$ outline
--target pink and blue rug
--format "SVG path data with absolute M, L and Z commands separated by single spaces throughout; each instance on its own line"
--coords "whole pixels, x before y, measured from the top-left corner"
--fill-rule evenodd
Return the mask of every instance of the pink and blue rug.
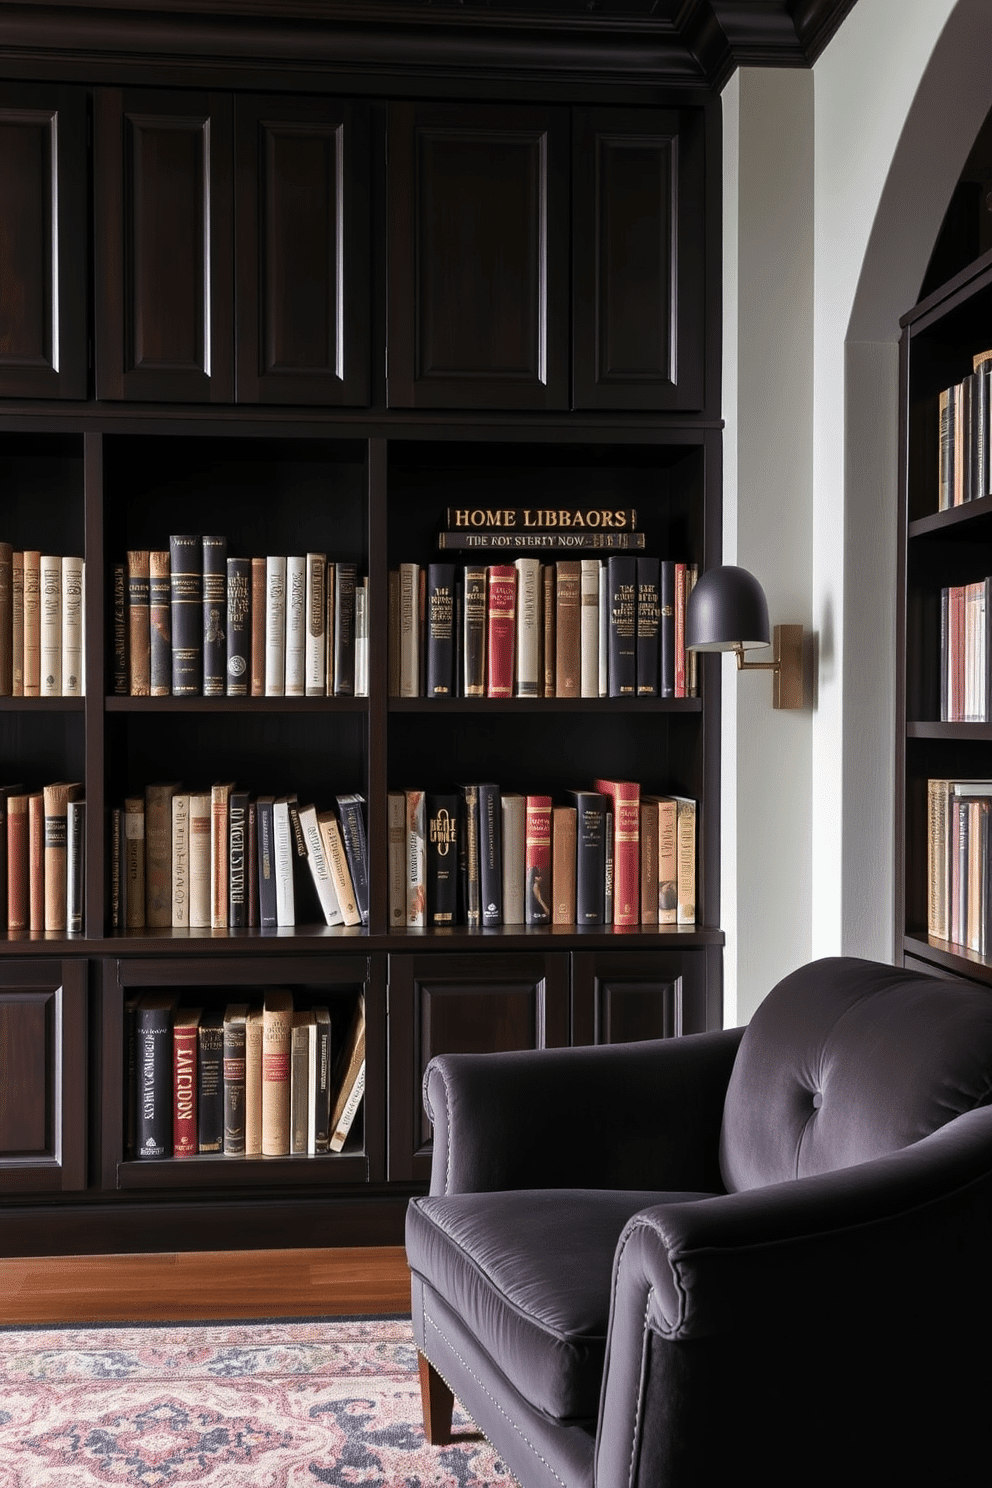
M 124 1488 L 188 1488 L 319 1488 L 515 1488 L 502 1462 L 456 1406 L 454 1443 L 446 1448 L 428 1447 L 423 1436 L 415 1352 L 409 1320 L 375 1318 L 354 1320 L 8 1330 L 0 1331 L 0 1485 L 4 1488 Z

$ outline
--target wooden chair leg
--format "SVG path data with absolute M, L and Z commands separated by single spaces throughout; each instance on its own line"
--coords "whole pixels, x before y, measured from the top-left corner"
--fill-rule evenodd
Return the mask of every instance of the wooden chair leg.
M 424 1429 L 427 1442 L 432 1445 L 443 1446 L 451 1443 L 451 1426 L 454 1400 L 453 1393 L 425 1356 L 418 1351 L 418 1360 Z

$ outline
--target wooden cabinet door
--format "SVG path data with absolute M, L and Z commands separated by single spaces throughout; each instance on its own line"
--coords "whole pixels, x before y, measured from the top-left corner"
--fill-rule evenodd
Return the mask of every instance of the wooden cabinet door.
M 0 1194 L 76 1191 L 85 1187 L 87 1002 L 86 962 L 20 961 L 0 963 Z
M 576 952 L 572 958 L 572 1042 L 579 1045 L 619 1043 L 678 1036 L 720 1026 L 719 1021 L 707 1022 L 707 949 L 681 951 L 633 952 Z
M 574 111 L 573 226 L 573 405 L 579 409 L 699 409 L 704 402 L 704 135 L 702 110 L 619 110 L 582 107 Z
M 4 84 L 0 89 L 0 396 L 83 399 L 87 390 L 87 326 L 86 104 L 84 90 L 41 84 L 20 85 Z
M 398 955 L 389 957 L 388 1013 L 389 1083 L 390 1097 L 388 1175 L 391 1180 L 429 1179 L 431 1162 L 431 1128 L 423 1108 L 421 1089 L 423 1074 L 431 1057 L 441 1053 L 506 1051 L 567 1045 L 569 1034 L 567 953 L 519 954 L 480 953 L 472 955 Z
M 97 90 L 94 174 L 96 209 L 96 389 L 99 398 L 187 402 L 230 402 L 233 395 L 233 203 L 232 99 L 224 95 L 136 90 Z
M 392 407 L 558 409 L 567 407 L 568 389 L 568 116 L 566 110 L 546 107 L 434 106 L 410 103 L 390 107 L 388 181 L 389 204 L 388 401 Z
M 254 403 L 364 404 L 369 398 L 369 258 L 368 114 L 365 106 L 327 99 L 293 99 L 250 96 L 237 98 L 235 120 L 237 199 L 236 253 L 237 265 L 237 401 Z

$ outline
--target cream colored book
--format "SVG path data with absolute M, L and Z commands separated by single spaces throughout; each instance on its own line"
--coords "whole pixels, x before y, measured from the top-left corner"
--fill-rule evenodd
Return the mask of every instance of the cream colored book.
M 359 994 L 355 1010 L 342 1053 L 338 1071 L 338 1081 L 332 1104 L 329 1147 L 334 1152 L 341 1151 L 352 1125 L 364 1092 L 366 1031 L 364 994 Z
M 326 692 L 326 554 L 310 552 L 306 557 L 306 628 L 305 651 L 305 692 L 307 696 L 323 696 Z
M 291 1096 L 290 1149 L 293 1154 L 306 1154 L 308 1150 L 308 1131 L 310 1123 L 311 1092 L 310 1081 L 310 1047 L 311 1031 L 315 1028 L 313 1014 L 308 1011 L 293 1012 L 291 1040 Z
M 262 1076 L 262 1153 L 266 1156 L 286 1156 L 290 1150 L 290 1105 L 293 1002 L 292 994 L 285 990 L 271 990 L 265 993 L 263 1009 Z
M 246 1097 L 245 1102 L 245 1154 L 257 1156 L 262 1154 L 262 1099 L 263 1011 L 262 1007 L 250 1007 L 246 1019 L 245 1078 Z
M 65 931 L 67 924 L 67 809 L 69 800 L 79 799 L 84 791 L 81 783 L 57 783 L 44 786 L 44 926 L 46 931 Z
M 307 561 L 305 555 L 296 555 L 286 558 L 286 635 L 285 696 L 304 696 L 306 691 L 307 617 Z
M 307 860 L 327 926 L 340 925 L 345 919 L 338 898 L 336 877 L 329 864 L 323 832 L 320 823 L 320 817 L 312 804 L 298 807 L 299 824 L 307 847 Z
M 332 810 L 325 810 L 317 814 L 316 821 L 330 878 L 335 890 L 339 919 L 327 923 L 361 924 L 361 918 L 349 870 L 339 823 Z
M 83 559 L 66 555 L 61 561 L 61 656 L 60 667 L 62 695 L 68 697 L 83 696 Z
M 229 802 L 234 782 L 214 783 L 211 792 L 211 829 L 210 842 L 211 910 L 210 924 L 212 929 L 223 929 L 228 927 L 229 826 Z
M 188 929 L 190 921 L 190 795 L 186 792 L 178 792 L 172 796 L 171 807 L 172 856 L 171 863 L 171 922 L 173 928 Z
M 13 551 L 12 556 L 12 696 L 24 696 L 24 551 Z
M 62 560 L 59 556 L 43 555 L 40 560 L 40 658 L 41 696 L 62 696 Z
M 265 665 L 265 696 L 283 696 L 285 692 L 286 644 L 286 557 L 278 555 L 268 555 L 266 559 Z
M 189 815 L 189 928 L 194 929 L 211 928 L 211 838 L 212 826 L 211 795 L 207 791 L 190 794 Z
M 24 550 L 24 696 L 40 696 L 40 621 L 41 617 L 40 592 L 40 552 L 36 550 Z
M 387 798 L 388 848 L 388 911 L 390 928 L 404 927 L 406 921 L 406 802 L 404 792 L 390 791 Z

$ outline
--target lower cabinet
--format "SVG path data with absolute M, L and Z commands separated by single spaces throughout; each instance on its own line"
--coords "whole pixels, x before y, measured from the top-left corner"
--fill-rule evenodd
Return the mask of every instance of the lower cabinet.
M 80 1191 L 86 1184 L 87 962 L 25 959 L 0 962 L 0 1195 Z

